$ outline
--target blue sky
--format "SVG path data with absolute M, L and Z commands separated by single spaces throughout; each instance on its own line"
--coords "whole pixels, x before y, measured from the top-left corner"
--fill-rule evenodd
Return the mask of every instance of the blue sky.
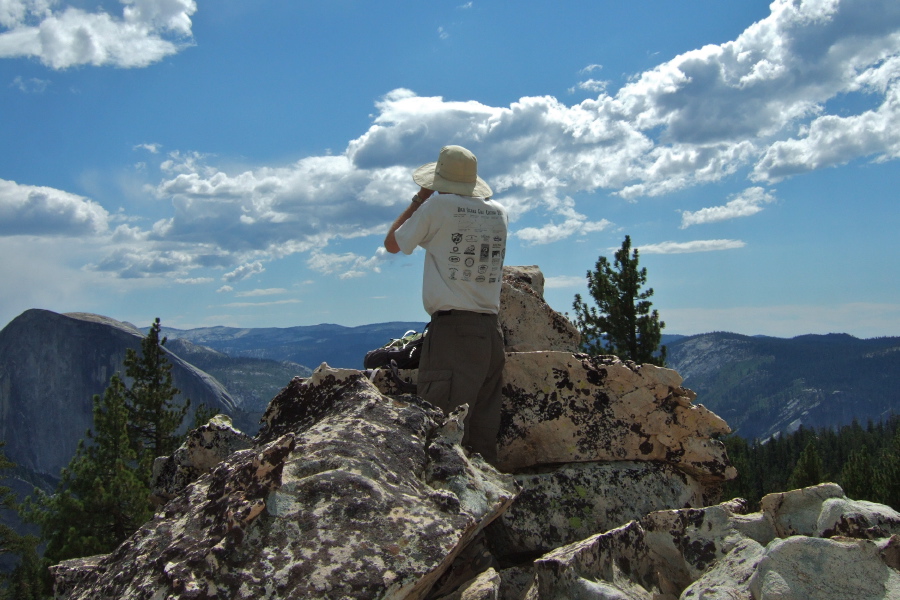
M 167 327 L 283 327 L 324 323 L 351 325 L 397 320 L 427 320 L 420 299 L 422 254 L 391 256 L 380 249 L 384 233 L 416 189 L 409 174 L 449 143 L 465 145 L 479 156 L 479 170 L 512 214 L 507 264 L 540 265 L 547 279 L 546 299 L 558 311 L 567 312 L 599 255 L 611 257 L 627 233 L 640 253 L 666 333 L 692 334 L 718 330 L 786 337 L 807 333 L 847 332 L 860 337 L 900 334 L 900 209 L 900 4 L 895 0 L 745 0 L 512 2 L 388 2 L 268 0 L 0 0 L 0 327 L 28 308 L 93 312 L 145 326 L 158 316 Z

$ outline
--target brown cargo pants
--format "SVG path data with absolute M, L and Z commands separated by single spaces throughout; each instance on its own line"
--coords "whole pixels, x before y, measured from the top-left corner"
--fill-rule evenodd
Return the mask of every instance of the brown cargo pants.
M 479 453 L 492 465 L 497 464 L 497 435 L 499 428 L 502 397 L 502 377 L 505 360 L 504 340 L 497 315 L 454 310 L 434 313 L 423 345 L 418 374 L 418 395 L 448 413 L 465 402 L 469 407 L 462 444 L 466 448 Z

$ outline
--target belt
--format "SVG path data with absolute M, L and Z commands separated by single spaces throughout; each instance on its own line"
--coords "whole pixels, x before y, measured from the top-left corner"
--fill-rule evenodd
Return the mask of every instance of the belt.
M 492 317 L 497 315 L 494 313 L 489 313 L 470 311 L 455 309 L 450 310 L 440 310 L 433 313 L 432 318 L 436 317 L 454 315 L 460 315 L 479 316 Z

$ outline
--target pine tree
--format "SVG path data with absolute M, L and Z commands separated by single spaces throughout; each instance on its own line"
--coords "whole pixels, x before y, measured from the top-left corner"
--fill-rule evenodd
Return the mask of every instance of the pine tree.
M 151 325 L 148 335 L 142 341 L 140 355 L 132 349 L 127 350 L 124 363 L 126 376 L 133 381 L 127 393 L 127 405 L 129 412 L 129 426 L 133 447 L 145 469 L 148 476 L 154 459 L 160 456 L 169 456 L 181 444 L 181 438 L 177 433 L 190 406 L 190 400 L 186 400 L 183 406 L 177 406 L 173 400 L 180 391 L 173 386 L 171 368 L 164 348 L 167 338 L 160 338 L 160 318 Z
M 15 530 L 4 522 L 0 520 L 0 555 L 7 553 L 13 553 L 18 549 L 21 537 Z M 6 486 L 0 486 L 0 510 L 13 512 L 17 509 L 17 504 L 12 489 Z M 0 449 L 0 471 L 7 471 L 13 469 L 16 465 L 9 461 L 5 454 Z M 5 445 L 5 442 L 1 442 L 0 448 Z
M 19 563 L 9 575 L 7 587 L 0 591 L 0 600 L 40 600 L 50 597 L 51 591 L 51 583 L 46 561 L 40 557 L 37 551 L 38 539 L 33 536 L 26 536 L 22 538 L 22 542 L 19 552 Z
M 813 486 L 822 482 L 823 478 L 823 469 L 822 460 L 819 454 L 815 440 L 811 440 L 807 444 L 800 456 L 795 467 L 790 476 L 789 481 L 789 489 L 796 489 Z
M 863 445 L 851 453 L 841 472 L 841 484 L 846 496 L 858 500 L 871 500 L 873 493 L 872 485 L 874 473 L 871 457 L 867 447 Z
M 900 510 L 900 432 L 893 437 L 890 447 L 883 450 L 879 468 L 875 475 L 875 487 L 877 491 L 877 501 L 888 505 L 896 510 Z
M 582 334 L 582 349 L 589 354 L 613 354 L 624 360 L 631 360 L 637 363 L 649 363 L 665 366 L 666 350 L 665 346 L 660 347 L 661 331 L 665 326 L 655 309 L 651 311 L 650 297 L 655 293 L 652 288 L 641 290 L 647 279 L 646 268 L 638 268 L 639 260 L 638 249 L 632 251 L 630 237 L 626 236 L 621 248 L 615 253 L 614 265 L 610 265 L 606 257 L 598 257 L 594 271 L 587 271 L 588 290 L 597 306 L 592 306 L 583 301 L 581 294 L 576 294 L 573 306 L 576 317 L 576 324 Z
M 0 600 L 40 600 L 49 590 L 49 579 L 45 565 L 38 555 L 36 549 L 38 541 L 34 536 L 20 534 L 7 524 L 0 520 L 0 556 L 6 554 L 16 556 L 18 562 L 11 573 L 0 575 Z M 9 513 L 18 511 L 19 507 L 12 489 L 6 486 L 0 486 L 0 510 Z M 7 471 L 15 468 L 15 464 L 9 460 L 0 449 L 0 471 Z M 0 448 L 5 445 L 4 441 L 0 443 Z
M 37 489 L 35 499 L 28 498 L 25 515 L 40 526 L 43 540 L 47 543 L 45 557 L 55 563 L 61 560 L 110 552 L 153 515 L 146 478 L 141 472 L 129 436 L 128 419 L 129 413 L 126 403 L 127 388 L 118 374 L 114 374 L 103 396 L 94 395 L 94 430 L 87 431 L 88 445 L 83 439 L 68 467 L 63 470 L 56 493 L 49 495 Z

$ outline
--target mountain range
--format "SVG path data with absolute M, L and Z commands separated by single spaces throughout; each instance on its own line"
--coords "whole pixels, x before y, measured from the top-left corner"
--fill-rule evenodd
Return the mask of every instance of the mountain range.
M 846 334 L 804 335 L 788 339 L 760 336 L 745 336 L 722 331 L 677 339 L 668 345 L 668 366 L 679 372 L 685 381 L 684 385 L 697 393 L 697 400 L 725 419 L 736 433 L 748 439 L 765 439 L 780 432 L 791 432 L 802 426 L 809 428 L 838 427 L 853 422 L 879 421 L 900 412 L 900 391 L 895 383 L 900 373 L 900 337 L 886 337 L 859 339 Z
M 180 330 L 163 326 L 161 331 L 167 338 L 183 340 L 198 346 L 203 346 L 234 357 L 239 357 L 285 361 L 314 368 L 325 362 L 334 367 L 362 369 L 365 352 L 383 345 L 392 339 L 401 337 L 409 330 L 422 331 L 427 324 L 422 322 L 389 322 L 353 327 L 330 324 L 281 328 L 252 328 L 214 327 Z
M 807 335 L 789 339 L 715 332 L 690 336 L 665 336 L 669 366 L 684 378 L 684 385 L 697 393 L 697 400 L 726 420 L 738 436 L 761 439 L 800 427 L 837 427 L 854 421 L 880 420 L 900 411 L 900 392 L 894 384 L 900 372 L 900 337 L 860 339 L 845 334 Z M 31 309 L 0 330 L 0 439 L 7 441 L 6 453 L 21 465 L 39 473 L 54 474 L 68 462 L 75 445 L 90 425 L 90 397 L 102 392 L 128 346 L 137 347 L 142 329 L 102 316 L 77 313 L 62 315 Z M 201 400 L 231 412 L 237 426 L 253 435 L 267 403 L 296 376 L 307 377 L 318 364 L 360 369 L 365 353 L 411 330 L 422 331 L 425 322 L 391 322 L 352 327 L 329 324 L 283 328 L 244 328 L 216 327 L 181 330 L 162 326 L 181 380 L 175 382 L 197 405 Z M 30 439 L 39 434 L 43 439 L 39 448 Z M 77 426 L 62 431 L 66 422 Z M 42 425 L 27 422 L 38 419 Z
M 699 394 L 697 400 L 724 418 L 736 434 L 749 439 L 765 439 L 780 432 L 789 432 L 801 427 L 837 427 L 853 422 L 877 421 L 900 411 L 900 392 L 893 383 L 900 374 L 900 337 L 860 339 L 847 334 L 805 335 L 792 338 L 749 336 L 724 332 L 714 332 L 696 335 L 663 335 L 668 352 L 668 367 L 677 371 L 685 380 L 684 385 Z M 362 359 L 366 352 L 404 334 L 409 329 L 421 331 L 426 324 L 419 322 L 395 322 L 352 327 L 329 324 L 301 327 L 248 329 L 219 327 L 183 330 L 162 328 L 170 339 L 183 340 L 233 356 L 263 358 L 276 361 L 289 361 L 310 367 L 326 362 L 333 367 L 362 368 Z

